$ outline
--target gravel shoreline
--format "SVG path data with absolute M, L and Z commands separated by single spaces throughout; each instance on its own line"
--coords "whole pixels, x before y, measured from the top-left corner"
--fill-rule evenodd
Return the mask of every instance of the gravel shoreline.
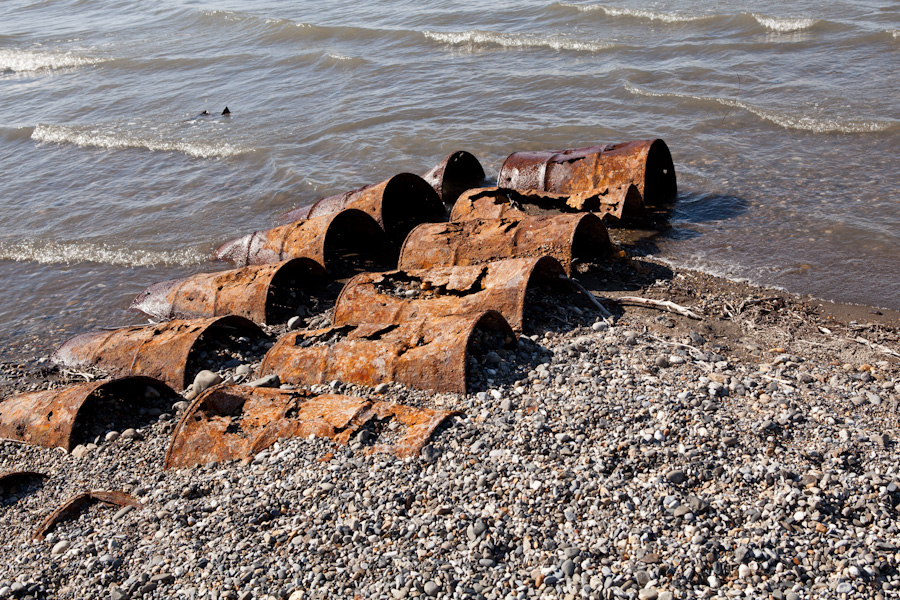
M 371 442 L 362 434 L 345 446 L 318 439 L 285 439 L 250 460 L 163 471 L 162 464 L 179 408 L 146 414 L 151 424 L 123 435 L 105 435 L 76 454 L 0 441 L 0 471 L 39 470 L 51 476 L 42 484 L 0 499 L 0 598 L 280 598 L 595 598 L 900 598 L 900 454 L 897 449 L 900 376 L 898 369 L 896 315 L 870 314 L 859 306 L 857 320 L 843 320 L 817 302 L 662 265 L 651 259 L 634 259 L 611 271 L 582 279 L 586 287 L 609 298 L 633 295 L 674 301 L 705 314 L 702 322 L 650 308 L 609 304 L 615 315 L 611 326 L 577 308 L 567 323 L 522 339 L 516 351 L 486 361 L 483 391 L 467 395 L 430 393 L 391 385 L 373 389 L 336 382 L 312 389 L 462 412 L 439 428 L 419 457 L 405 460 L 366 451 Z M 124 490 L 143 502 L 141 509 L 92 507 L 76 519 L 62 523 L 41 542 L 30 538 L 46 515 L 71 496 L 87 490 Z M 34 384 L 5 372 L 4 391 Z M 34 377 L 61 377 L 46 369 Z

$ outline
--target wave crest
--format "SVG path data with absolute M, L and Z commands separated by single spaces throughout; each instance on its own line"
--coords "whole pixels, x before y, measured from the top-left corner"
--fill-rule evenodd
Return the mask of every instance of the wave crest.
M 714 17 L 709 15 L 691 15 L 675 13 L 667 13 L 654 11 L 643 9 L 633 9 L 609 7 L 597 4 L 589 4 L 587 5 L 564 2 L 560 2 L 559 5 L 564 7 L 577 9 L 582 12 L 601 12 L 608 16 L 615 17 L 631 17 L 645 20 L 662 22 L 667 23 L 684 23 L 709 19 Z
M 472 30 L 461 32 L 442 32 L 424 31 L 423 34 L 426 38 L 443 43 L 458 46 L 464 45 L 473 46 L 498 46 L 508 48 L 537 48 L 542 47 L 557 50 L 565 50 L 587 52 L 599 52 L 610 48 L 613 44 L 607 44 L 588 42 L 583 42 L 561 37 L 547 37 L 528 34 L 504 34 L 488 31 Z
M 84 129 L 55 125 L 37 124 L 31 137 L 34 141 L 47 143 L 72 144 L 79 146 L 112 149 L 142 148 L 153 151 L 170 152 L 179 152 L 194 158 L 225 158 L 242 154 L 251 151 L 225 142 L 206 142 L 191 140 L 173 140 L 143 137 L 132 132 L 99 131 L 95 129 Z
M 751 13 L 751 16 L 761 25 L 769 30 L 781 33 L 786 33 L 800 31 L 812 28 L 818 21 L 814 19 L 804 18 L 784 18 L 770 17 L 757 13 Z
M 803 115 L 799 116 L 789 115 L 766 109 L 759 108 L 749 104 L 733 99 L 701 96 L 668 92 L 656 92 L 645 90 L 626 82 L 625 89 L 636 96 L 686 99 L 713 102 L 726 106 L 744 110 L 786 129 L 804 130 L 816 133 L 871 133 L 889 130 L 897 125 L 897 121 L 875 120 L 865 121 L 815 118 Z
M 32 241 L 23 241 L 16 243 L 0 242 L 0 260 L 8 260 L 20 262 L 33 262 L 41 264 L 67 264 L 91 262 L 127 267 L 180 266 L 198 265 L 209 260 L 209 254 L 199 248 L 191 248 L 169 251 L 153 251 L 114 247 L 106 244 L 94 244 L 82 242 L 70 243 L 51 242 L 47 243 L 36 243 Z
M 110 59 L 92 58 L 79 55 L 69 52 L 46 52 L 11 49 L 0 49 L 0 72 L 13 72 L 20 73 L 47 70 L 54 70 L 86 66 L 105 62 Z

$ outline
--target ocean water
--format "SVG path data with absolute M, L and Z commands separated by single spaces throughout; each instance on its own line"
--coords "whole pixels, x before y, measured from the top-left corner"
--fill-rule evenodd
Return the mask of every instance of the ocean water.
M 226 267 L 208 259 L 217 244 L 254 229 L 269 227 L 288 209 L 405 171 L 421 174 L 452 151 L 466 148 L 478 157 L 492 177 L 508 153 L 663 137 L 671 148 L 679 180 L 679 200 L 670 231 L 655 241 L 656 253 L 675 264 L 829 299 L 900 309 L 900 167 L 900 4 L 889 0 L 710 2 L 617 0 L 608 2 L 504 1 L 482 6 L 459 2 L 346 2 L 235 1 L 3 0 L 0 17 L 0 358 L 28 358 L 83 330 L 141 321 L 126 310 L 133 296 L 155 281 Z M 231 118 L 217 116 L 227 104 Z

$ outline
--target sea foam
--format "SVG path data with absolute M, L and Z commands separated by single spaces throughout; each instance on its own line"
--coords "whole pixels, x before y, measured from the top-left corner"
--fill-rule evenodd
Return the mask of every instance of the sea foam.
M 10 49 L 0 49 L 0 72 L 13 72 L 20 73 L 47 70 L 54 70 L 86 66 L 104 62 L 109 59 L 94 58 L 83 56 L 70 52 L 53 52 Z
M 201 264 L 209 259 L 209 253 L 199 248 L 190 248 L 168 251 L 153 251 L 116 247 L 105 244 L 94 244 L 83 242 L 70 243 L 22 241 L 13 243 L 0 242 L 0 260 L 8 260 L 22 262 L 33 262 L 41 264 L 67 264 L 91 262 L 127 267 L 180 266 Z
M 631 17 L 639 19 L 669 23 L 684 23 L 709 19 L 714 17 L 714 15 L 694 15 L 653 11 L 645 9 L 636 9 L 618 8 L 595 4 L 577 4 L 564 2 L 560 2 L 559 5 L 564 7 L 573 8 L 583 12 L 600 12 L 612 17 Z
M 207 142 L 192 140 L 175 140 L 143 135 L 139 132 L 121 131 L 102 131 L 96 128 L 80 128 L 57 125 L 38 124 L 31 136 L 33 140 L 46 143 L 73 144 L 78 146 L 111 149 L 141 148 L 153 151 L 166 152 L 179 152 L 194 158 L 225 158 L 242 154 L 251 151 L 226 142 Z
M 769 30 L 781 33 L 787 33 L 805 30 L 813 27 L 818 22 L 814 19 L 806 18 L 782 18 L 770 17 L 757 13 L 751 13 L 751 16 L 761 25 Z
M 456 46 L 497 46 L 507 48 L 549 48 L 555 50 L 564 50 L 586 52 L 599 52 L 611 48 L 612 44 L 589 42 L 583 42 L 562 37 L 550 37 L 527 34 L 504 34 L 487 31 L 473 30 L 461 32 L 440 32 L 424 31 L 423 34 L 426 38 L 443 43 Z

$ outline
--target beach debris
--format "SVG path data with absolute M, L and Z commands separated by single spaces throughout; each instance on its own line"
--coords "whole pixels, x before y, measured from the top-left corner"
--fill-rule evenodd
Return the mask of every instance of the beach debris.
M 526 190 L 535 190 L 565 194 L 598 193 L 614 193 L 614 189 L 635 185 L 641 195 L 646 206 L 654 207 L 674 201 L 677 191 L 676 175 L 670 151 L 663 139 L 654 139 L 555 151 L 516 152 L 509 155 L 502 165 L 498 178 L 498 186 Z
M 162 381 L 148 377 L 137 376 L 117 379 L 75 384 L 64 388 L 26 393 L 11 397 L 0 403 L 0 438 L 47 447 L 59 447 L 71 452 L 77 438 L 93 438 L 88 435 L 76 435 L 79 430 L 93 431 L 96 425 L 90 421 L 99 420 L 105 425 L 114 414 L 123 413 L 132 420 L 137 418 L 138 409 L 149 404 L 148 398 L 174 398 L 177 394 Z
M 435 267 L 431 269 L 360 274 L 349 281 L 343 289 L 336 303 L 332 320 L 333 326 L 360 325 L 367 323 L 398 324 L 419 319 L 483 312 L 492 309 L 501 313 L 515 331 L 522 331 L 526 300 L 531 291 L 540 292 L 539 287 L 571 293 L 575 291 L 565 278 L 563 267 L 555 258 L 545 257 L 502 260 L 481 265 L 465 266 Z
M 307 304 L 303 301 L 309 292 L 321 287 L 327 276 L 324 266 L 308 258 L 298 258 L 274 264 L 249 266 L 234 270 L 198 274 L 191 277 L 160 282 L 149 287 L 135 298 L 130 307 L 158 320 L 220 316 L 233 314 L 244 317 L 258 324 L 273 324 L 285 322 L 297 313 L 298 308 Z
M 396 255 L 381 226 L 368 214 L 356 209 L 347 209 L 336 213 L 308 219 L 303 219 L 267 230 L 258 231 L 225 243 L 216 252 L 217 259 L 230 261 L 242 266 L 275 263 L 294 258 L 307 258 L 323 266 L 333 278 L 340 278 L 352 273 L 375 269 L 391 264 Z
M 446 205 L 453 206 L 460 194 L 483 183 L 485 179 L 485 173 L 483 167 L 474 155 L 466 151 L 455 151 L 422 176 L 435 190 Z
M 575 214 L 461 221 L 457 222 L 424 224 L 411 231 L 401 250 L 399 265 L 400 270 L 415 270 L 443 266 L 460 266 L 481 264 L 503 259 L 549 256 L 559 261 L 568 275 L 576 264 L 604 261 L 613 251 L 607 230 L 599 216 L 589 213 Z
M 0 473 L 0 503 L 4 503 L 30 493 L 42 485 L 49 475 L 37 471 L 21 470 L 19 471 L 11 471 Z
M 153 325 L 118 328 L 110 331 L 89 332 L 74 337 L 62 344 L 50 358 L 56 364 L 72 368 L 87 366 L 98 368 L 114 376 L 141 375 L 156 378 L 178 391 L 184 390 L 200 369 L 200 355 L 204 352 L 214 354 L 217 346 L 225 346 L 235 337 L 258 338 L 263 336 L 262 330 L 250 320 L 240 316 L 231 315 L 204 319 L 178 320 Z
M 283 337 L 267 352 L 260 369 L 262 375 L 277 374 L 282 382 L 299 385 L 321 384 L 335 380 L 375 387 L 381 383 L 397 382 L 415 388 L 449 392 L 466 393 L 468 389 L 468 357 L 484 357 L 496 345 L 500 347 L 514 347 L 516 339 L 511 327 L 499 312 L 491 310 L 486 312 L 425 319 L 396 324 L 374 324 L 348 325 L 313 331 L 294 332 Z
M 401 458 L 418 455 L 436 428 L 455 412 L 417 408 L 386 402 L 374 402 L 351 396 L 328 394 L 312 397 L 309 392 L 224 385 L 210 389 L 196 399 L 185 412 L 175 429 L 165 461 L 165 468 L 183 468 L 205 463 L 239 459 L 250 459 L 282 438 L 315 436 L 346 444 L 363 429 L 371 433 L 365 437 L 373 451 L 392 453 Z M 385 433 L 389 430 L 383 427 L 391 419 L 406 428 L 403 434 L 396 428 L 391 432 L 395 439 L 379 444 L 375 424 Z
M 687 308 L 670 301 L 660 300 L 631 296 L 622 296 L 611 301 L 621 304 L 632 304 L 646 306 L 661 309 L 693 319 L 700 320 L 704 319 L 701 315 Z
M 138 509 L 142 504 L 129 494 L 121 491 L 102 491 L 98 490 L 81 493 L 71 498 L 46 517 L 33 534 L 33 539 L 41 540 L 58 525 L 63 522 L 77 518 L 79 514 L 93 504 L 99 504 L 110 507 L 119 506 L 117 507 L 132 506 Z
M 294 209 L 281 217 L 283 222 L 314 218 L 341 212 L 346 209 L 357 209 L 369 215 L 383 228 L 391 242 L 399 247 L 410 230 L 420 223 L 443 220 L 445 216 L 445 209 L 437 193 L 431 185 L 420 176 L 408 173 L 400 173 L 380 183 L 369 185 L 341 194 L 321 199 L 310 205 Z

